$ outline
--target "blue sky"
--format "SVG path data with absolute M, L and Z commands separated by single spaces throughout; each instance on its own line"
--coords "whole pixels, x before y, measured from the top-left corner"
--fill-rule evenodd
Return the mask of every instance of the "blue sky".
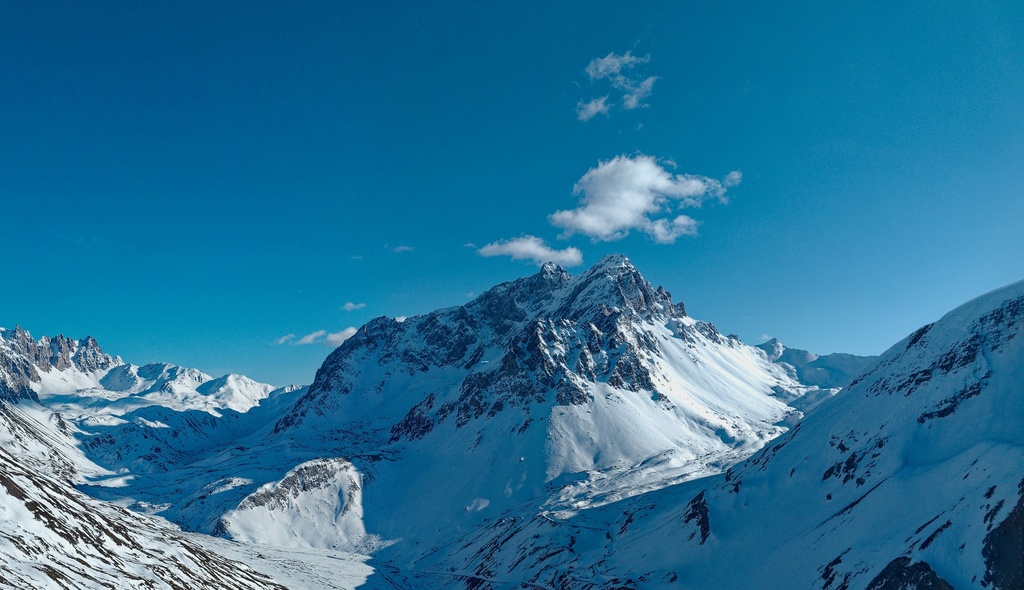
M 533 260 L 513 260 L 509 254 L 557 257 L 577 273 L 611 251 L 627 254 L 650 281 L 667 287 L 691 314 L 755 344 L 768 335 L 817 352 L 879 353 L 905 334 L 974 296 L 1024 277 L 1024 5 L 1018 2 L 950 3 L 914 7 L 888 2 L 770 4 L 761 2 L 695 3 L 352 3 L 28 2 L 7 4 L 0 28 L 0 187 L 5 248 L 0 325 L 21 325 L 35 334 L 94 335 L 107 350 L 135 363 L 167 361 L 218 373 L 240 372 L 271 383 L 307 382 L 344 331 L 378 315 L 412 315 L 463 302 L 497 282 L 536 272 Z

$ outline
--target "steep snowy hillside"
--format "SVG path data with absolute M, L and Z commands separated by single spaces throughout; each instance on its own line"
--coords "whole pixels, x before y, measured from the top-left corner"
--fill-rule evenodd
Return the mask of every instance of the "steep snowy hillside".
M 27 468 L 5 450 L 0 450 L 0 586 L 12 588 L 87 588 L 116 587 L 241 589 L 246 588 L 284 588 L 246 565 L 226 558 L 197 544 L 166 523 L 88 498 L 66 484 Z
M 361 506 L 365 531 L 403 553 L 411 543 L 429 543 L 520 505 L 579 508 L 599 505 L 675 482 L 722 471 L 785 431 L 798 414 L 786 404 L 809 390 L 758 350 L 719 333 L 713 325 L 689 318 L 664 289 L 652 287 L 624 256 L 611 256 L 576 278 L 552 265 L 545 265 L 538 274 L 496 286 L 469 304 L 399 321 L 382 317 L 371 322 L 329 356 L 308 391 L 278 423 L 260 452 L 267 456 L 271 448 L 306 448 L 310 457 L 345 458 L 364 483 Z M 329 542 L 305 513 L 278 502 L 272 519 L 309 538 L 289 541 L 317 546 Z M 243 529 L 239 511 L 225 515 L 219 530 L 229 532 Z
M 799 588 L 893 590 L 967 588 L 1024 588 L 1024 361 L 1024 281 L 974 300 L 896 344 L 853 384 L 781 438 L 721 476 L 685 483 L 582 512 L 562 511 L 533 516 L 515 515 L 488 523 L 460 541 L 408 565 L 422 587 L 489 587 L 497 581 L 513 585 L 572 588 Z

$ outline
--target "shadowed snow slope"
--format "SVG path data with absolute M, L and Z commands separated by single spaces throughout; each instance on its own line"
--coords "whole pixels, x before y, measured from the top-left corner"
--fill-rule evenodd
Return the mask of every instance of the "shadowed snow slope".
M 1024 283 L 1017 283 L 972 301 L 896 344 L 853 384 L 762 451 L 719 476 L 681 484 L 580 513 L 554 512 L 536 517 L 503 519 L 483 526 L 450 548 L 409 565 L 421 573 L 420 584 L 448 587 L 456 580 L 477 580 L 469 586 L 486 586 L 482 579 L 567 588 L 767 588 L 880 589 L 1024 588 L 1024 389 Z

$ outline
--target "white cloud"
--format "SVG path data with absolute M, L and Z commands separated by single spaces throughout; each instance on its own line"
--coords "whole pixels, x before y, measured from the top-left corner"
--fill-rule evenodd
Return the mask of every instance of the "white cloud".
M 742 173 L 739 171 L 731 171 L 723 180 L 723 185 L 727 188 L 731 188 L 735 186 L 739 185 L 742 180 Z
M 341 309 L 345 311 L 349 312 L 361 309 L 367 305 L 364 303 L 356 303 L 349 301 L 344 304 Z
M 339 332 L 331 333 L 327 334 L 326 339 L 327 343 L 333 346 L 339 346 L 357 333 L 357 328 L 353 327 L 349 327 Z
M 696 236 L 699 223 L 694 219 L 685 215 L 680 215 L 671 220 L 665 219 L 659 219 L 651 221 L 650 225 L 641 229 L 651 235 L 655 242 L 662 244 L 672 244 L 678 237 L 685 236 Z
M 635 229 L 646 233 L 659 243 L 672 243 L 680 236 L 696 234 L 698 222 L 687 215 L 670 216 L 673 209 L 696 208 L 709 199 L 716 198 L 724 202 L 726 188 L 737 184 L 741 178 L 740 172 L 732 172 L 722 181 L 698 175 L 669 173 L 654 157 L 645 155 L 629 156 L 621 155 L 590 169 L 575 185 L 573 194 L 581 198 L 576 209 L 557 211 L 549 216 L 549 221 L 555 226 L 563 229 L 562 238 L 577 234 L 587 235 L 595 241 L 613 241 L 621 239 Z
M 299 339 L 294 342 L 295 345 L 305 345 L 312 344 L 318 341 L 326 335 L 326 330 L 318 330 L 308 334 Z
M 627 110 L 632 110 L 641 107 L 649 106 L 641 102 L 641 101 L 650 95 L 655 81 L 657 80 L 657 76 L 652 76 L 645 79 L 639 83 L 626 89 L 627 91 L 623 98 L 623 108 Z
M 650 61 L 650 56 L 634 56 L 628 51 L 621 55 L 610 53 L 605 57 L 593 59 L 586 67 L 585 71 L 591 81 L 608 80 L 612 87 L 622 92 L 621 107 L 627 111 L 649 106 L 643 102 L 652 92 L 657 76 L 642 77 L 630 74 L 630 69 L 639 64 L 644 64 Z M 575 110 L 580 121 L 587 121 L 598 114 L 608 115 L 611 107 L 616 104 L 607 102 L 608 96 L 585 102 L 580 99 Z
M 610 107 L 607 103 L 608 95 L 597 98 L 585 103 L 581 99 L 578 103 L 576 108 L 579 121 L 587 121 L 599 114 L 608 115 Z
M 404 245 L 400 245 L 391 249 L 394 253 L 399 253 L 410 252 L 414 251 L 414 248 L 409 246 Z
M 295 333 L 290 333 L 275 340 L 274 343 L 279 346 L 285 344 L 289 342 L 295 338 Z
M 482 256 L 488 257 L 499 256 L 509 256 L 514 260 L 531 260 L 539 266 L 546 262 L 552 262 L 565 266 L 576 266 L 582 263 L 582 252 L 573 246 L 562 250 L 556 250 L 547 246 L 541 238 L 530 235 L 520 237 L 508 240 L 502 240 L 485 245 L 477 251 Z
M 276 341 L 280 344 L 290 343 L 294 345 L 327 344 L 325 345 L 337 346 L 343 343 L 357 333 L 357 328 L 353 327 L 349 327 L 337 332 L 330 333 L 323 329 L 312 332 L 294 341 L 293 333 Z
M 395 321 L 401 323 L 406 321 L 407 317 L 408 316 L 397 316 L 393 319 L 395 319 Z
M 611 77 L 613 79 L 620 76 L 622 71 L 630 68 L 637 64 L 649 62 L 650 58 L 649 55 L 641 57 L 634 56 L 627 50 L 624 55 L 617 55 L 611 52 L 606 56 L 602 58 L 595 58 L 586 66 L 585 71 L 592 80 L 597 80 Z

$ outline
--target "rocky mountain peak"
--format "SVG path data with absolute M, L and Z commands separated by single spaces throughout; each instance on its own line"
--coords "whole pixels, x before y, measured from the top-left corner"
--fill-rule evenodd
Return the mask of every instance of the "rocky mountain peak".
M 662 287 L 655 288 L 640 273 L 624 255 L 610 254 L 572 281 L 571 291 L 566 295 L 556 315 L 576 321 L 595 311 L 617 311 L 631 315 L 672 317 L 685 314 L 683 308 L 673 305 L 670 293 Z
M 30 333 L 17 325 L 14 330 L 0 329 L 0 380 L 6 396 L 13 399 L 27 398 L 35 399 L 31 384 L 40 382 L 40 372 L 46 373 L 52 370 L 62 371 L 72 369 L 87 373 L 105 370 L 124 363 L 119 357 L 112 357 L 104 353 L 95 339 L 91 335 L 79 341 L 62 335 L 52 337 L 44 336 L 38 341 L 34 340 Z

